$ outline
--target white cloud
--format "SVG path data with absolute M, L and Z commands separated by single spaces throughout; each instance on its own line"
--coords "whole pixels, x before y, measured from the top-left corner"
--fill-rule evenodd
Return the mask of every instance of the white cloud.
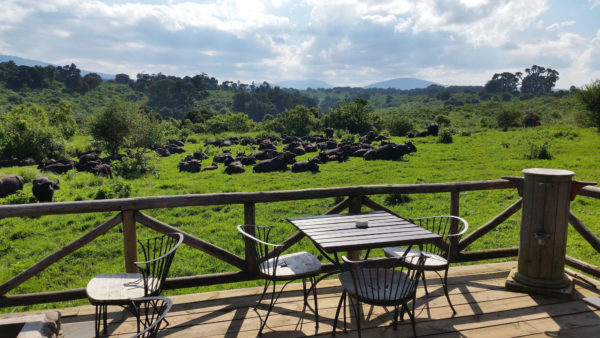
M 546 27 L 546 30 L 551 32 L 560 30 L 560 28 L 574 25 L 575 23 L 575 21 L 565 21 L 563 22 L 552 24 Z
M 600 6 L 600 0 L 588 0 L 589 4 L 590 2 L 591 8 L 597 7 L 595 6 Z

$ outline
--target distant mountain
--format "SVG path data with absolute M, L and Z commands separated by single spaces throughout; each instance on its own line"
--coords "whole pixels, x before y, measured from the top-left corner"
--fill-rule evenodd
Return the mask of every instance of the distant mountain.
M 370 84 L 363 88 L 384 88 L 382 89 L 392 88 L 402 90 L 407 90 L 419 88 L 425 88 L 431 85 L 441 85 L 436 83 L 424 80 L 413 78 L 398 78 L 394 79 Z
M 7 62 L 11 60 L 16 64 L 19 65 L 27 66 L 31 67 L 36 66 L 40 66 L 44 67 L 49 65 L 54 66 L 58 66 L 53 64 L 52 64 L 41 61 L 27 59 L 19 57 L 6 55 L 0 55 L 0 62 Z M 103 80 L 113 80 L 116 76 L 113 74 L 108 74 L 97 72 L 85 70 L 81 69 L 81 75 L 83 76 L 89 73 L 95 73 L 99 75 Z M 63 66 L 65 65 L 60 65 Z
M 289 88 L 301 90 L 304 90 L 308 88 L 316 89 L 321 88 L 333 88 L 333 86 L 325 82 L 317 80 L 311 79 L 304 80 L 291 80 L 281 81 L 273 84 L 273 86 L 278 86 L 281 88 Z

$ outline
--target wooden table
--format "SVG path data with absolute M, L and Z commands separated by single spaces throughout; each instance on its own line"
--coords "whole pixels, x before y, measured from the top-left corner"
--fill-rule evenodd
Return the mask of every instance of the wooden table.
M 415 245 L 425 243 L 434 242 L 441 239 L 440 236 L 420 227 L 406 219 L 397 216 L 385 211 L 377 211 L 369 213 L 353 214 L 337 214 L 296 218 L 288 219 L 291 223 L 312 240 L 320 251 L 331 261 L 336 265 L 340 265 L 337 253 L 341 251 L 354 251 L 392 246 Z M 368 228 L 356 228 L 356 221 L 368 221 Z M 330 258 L 328 254 L 334 254 L 335 259 Z

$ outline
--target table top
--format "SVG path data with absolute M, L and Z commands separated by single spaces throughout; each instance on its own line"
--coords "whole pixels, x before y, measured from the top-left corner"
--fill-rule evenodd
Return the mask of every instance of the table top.
M 375 211 L 375 212 L 356 214 L 338 214 L 292 218 L 288 220 L 325 251 L 331 253 L 345 251 L 378 248 L 390 246 L 398 246 L 433 242 L 441 238 L 441 237 L 407 220 L 385 211 Z M 368 221 L 368 228 L 356 228 L 356 221 Z

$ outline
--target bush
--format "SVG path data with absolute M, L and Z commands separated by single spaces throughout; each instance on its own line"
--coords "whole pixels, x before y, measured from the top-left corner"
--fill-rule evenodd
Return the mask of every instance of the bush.
M 409 195 L 401 194 L 390 194 L 385 197 L 385 202 L 383 202 L 387 205 L 393 206 L 400 205 L 410 202 L 412 200 L 410 196 Z
M 597 80 L 592 83 L 585 86 L 582 89 L 576 90 L 576 96 L 579 101 L 583 103 L 587 111 L 587 116 L 589 120 L 593 126 L 597 127 L 597 128 L 600 133 L 600 80 Z
M 116 176 L 120 176 L 124 178 L 133 179 L 142 176 L 147 173 L 156 174 L 155 155 L 151 155 L 144 153 L 140 157 L 136 158 L 129 157 L 125 157 L 120 161 L 112 161 L 112 169 Z
M 349 133 L 345 133 L 340 136 L 340 141 L 343 142 L 355 143 L 357 140 L 358 139 L 356 135 Z
M 453 138 L 452 133 L 448 128 L 444 128 L 439 134 L 438 138 L 437 143 L 449 144 L 453 143 Z
M 315 117 L 312 111 L 304 106 L 299 105 L 292 109 L 286 110 L 281 114 L 281 123 L 283 127 L 283 132 L 289 135 L 296 136 L 305 136 L 309 134 L 317 125 L 318 121 Z
M 93 114 L 90 119 L 90 134 L 93 138 L 94 145 L 107 152 L 111 155 L 118 155 L 120 148 L 125 144 L 125 139 L 129 133 L 129 123 L 130 117 L 133 113 L 131 106 L 127 106 L 123 103 L 114 99 L 106 108 Z
M 367 101 L 361 98 L 357 98 L 354 102 L 349 102 L 331 109 L 329 114 L 323 116 L 322 118 L 324 126 L 336 129 L 347 129 L 350 133 L 363 135 L 372 130 L 375 130 L 380 123 L 379 117 L 372 112 L 367 106 Z
M 529 153 L 524 155 L 525 159 L 531 160 L 540 159 L 544 160 L 548 160 L 552 159 L 552 156 L 549 150 L 549 146 L 547 142 L 546 142 L 541 145 L 537 145 L 532 143 L 530 145 Z
M 439 114 L 441 115 L 437 115 L 434 120 L 438 125 L 447 127 L 449 126 L 451 122 L 449 118 L 445 115 Z
M 522 119 L 522 113 L 514 109 L 503 109 L 497 116 L 497 122 L 499 127 L 505 131 L 511 127 L 515 127 L 519 126 L 519 123 Z
M 242 133 L 250 131 L 254 128 L 254 122 L 250 120 L 247 114 L 241 113 L 234 113 L 228 112 L 225 114 L 219 114 L 212 117 L 206 121 L 205 126 L 206 130 L 214 134 L 218 134 L 224 132 L 235 132 Z
M 414 129 L 414 125 L 412 121 L 406 117 L 396 117 L 391 119 L 388 123 L 388 129 L 391 135 L 396 136 L 405 136 Z
M 539 115 L 534 112 L 528 112 L 523 120 L 523 125 L 526 127 L 535 127 L 540 125 L 540 119 Z
M 22 105 L 15 108 L 0 117 L 0 156 L 5 158 L 14 157 L 22 158 L 29 156 L 34 158 L 39 161 L 44 159 L 64 157 L 65 151 L 65 141 L 63 135 L 54 127 L 50 125 L 46 112 L 41 108 L 35 105 L 29 106 Z
M 3 199 L 0 200 L 1 202 L 0 204 L 8 205 L 21 204 L 36 203 L 37 199 L 33 196 L 31 192 L 27 192 L 27 193 L 21 190 L 20 190 L 13 194 L 8 196 Z
M 95 200 L 102 199 L 125 198 L 130 197 L 131 191 L 131 185 L 123 180 L 113 180 L 106 184 L 101 186 L 97 191 L 94 197 Z

